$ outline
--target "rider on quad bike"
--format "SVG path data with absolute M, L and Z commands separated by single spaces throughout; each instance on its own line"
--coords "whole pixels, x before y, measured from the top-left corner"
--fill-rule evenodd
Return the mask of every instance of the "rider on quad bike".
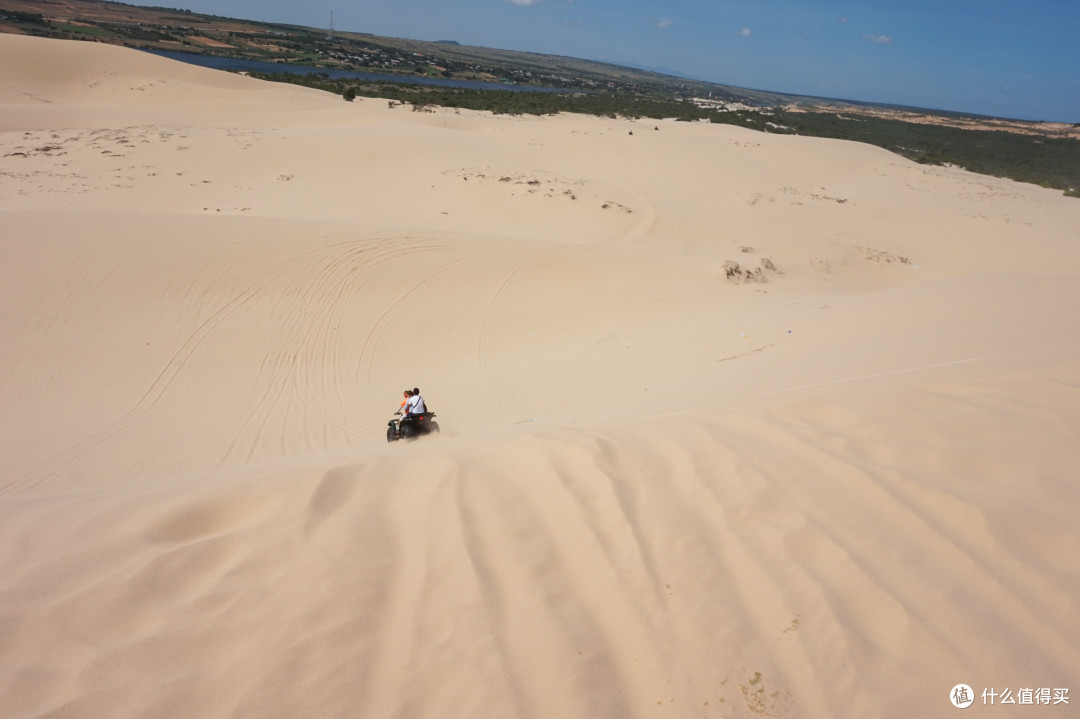
M 407 439 L 424 434 L 439 431 L 439 427 L 433 420 L 435 414 L 427 409 L 426 405 L 417 388 L 404 391 L 405 400 L 395 415 L 401 415 L 401 419 L 392 419 L 388 422 L 387 441 L 392 442 L 399 439 Z

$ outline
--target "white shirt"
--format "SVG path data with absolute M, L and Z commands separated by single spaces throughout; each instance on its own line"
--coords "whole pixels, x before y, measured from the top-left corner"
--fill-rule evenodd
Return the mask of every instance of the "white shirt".
M 405 414 L 421 414 L 426 412 L 426 407 L 421 396 L 415 393 L 414 395 L 410 396 L 405 405 Z

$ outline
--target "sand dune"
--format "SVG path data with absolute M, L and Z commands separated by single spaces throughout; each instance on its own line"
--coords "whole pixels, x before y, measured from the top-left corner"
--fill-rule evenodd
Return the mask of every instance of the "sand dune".
M 870 146 L 703 125 L 570 116 L 526 118 L 444 110 L 422 114 L 185 66 L 118 47 L 0 35 L 0 308 L 0 717 L 951 717 L 950 688 L 961 682 L 982 690 L 1048 690 L 1040 716 L 1071 716 L 1080 663 L 1077 435 L 1080 430 L 1080 202 L 1040 188 L 910 162 Z M 384 426 L 405 387 L 419 384 L 444 427 L 438 436 L 388 446 Z

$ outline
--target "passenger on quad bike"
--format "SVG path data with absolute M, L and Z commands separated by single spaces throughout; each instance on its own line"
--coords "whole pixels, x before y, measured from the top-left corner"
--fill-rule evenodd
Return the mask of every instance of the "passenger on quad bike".
M 423 399 L 419 392 L 418 388 L 414 388 L 406 401 L 405 408 L 403 414 L 403 418 L 416 414 L 422 414 L 426 412 L 426 407 Z
M 402 415 L 399 420 L 392 419 L 388 422 L 387 441 L 392 442 L 399 439 L 406 439 L 421 435 L 439 431 L 438 424 L 432 420 L 436 415 L 428 410 L 417 387 L 412 390 L 404 390 L 405 400 L 395 415 Z

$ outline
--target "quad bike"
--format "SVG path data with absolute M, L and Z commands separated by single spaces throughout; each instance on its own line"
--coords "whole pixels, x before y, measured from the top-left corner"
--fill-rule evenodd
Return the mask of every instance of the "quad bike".
M 439 431 L 439 426 L 434 420 L 435 414 L 429 411 L 421 414 L 416 414 L 401 418 L 394 418 L 388 421 L 387 442 L 393 442 L 400 439 L 409 439 Z

